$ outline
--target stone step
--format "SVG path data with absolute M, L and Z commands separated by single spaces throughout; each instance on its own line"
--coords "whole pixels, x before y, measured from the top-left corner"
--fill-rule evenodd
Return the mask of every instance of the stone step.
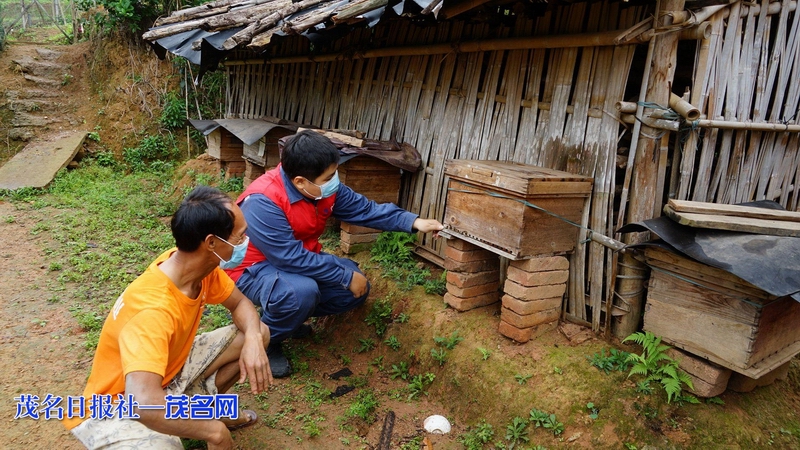
M 34 100 L 23 100 L 9 101 L 8 104 L 9 109 L 13 111 L 32 112 L 42 111 L 46 113 L 55 111 L 63 105 L 59 102 L 55 102 L 47 100 Z
M 55 60 L 59 58 L 63 53 L 58 51 L 53 50 L 44 48 L 36 48 L 36 51 L 39 57 L 46 60 Z
M 10 90 L 6 91 L 6 98 L 11 101 L 14 101 L 22 99 L 32 99 L 51 98 L 60 97 L 61 93 L 57 91 L 53 90 L 29 89 L 24 90 Z
M 60 87 L 62 84 L 61 80 L 54 80 L 47 78 L 32 75 L 28 74 L 24 74 L 24 78 L 27 80 L 35 83 L 41 85 L 56 87 Z
M 13 60 L 11 61 L 16 64 L 23 73 L 41 77 L 45 77 L 51 79 L 58 79 L 60 81 L 64 74 L 69 72 L 69 67 L 66 65 L 53 62 L 39 61 L 33 59 L 27 56 L 22 58 Z
M 57 123 L 61 123 L 62 119 L 57 115 L 34 115 L 19 111 L 16 111 L 11 121 L 12 127 L 42 127 Z

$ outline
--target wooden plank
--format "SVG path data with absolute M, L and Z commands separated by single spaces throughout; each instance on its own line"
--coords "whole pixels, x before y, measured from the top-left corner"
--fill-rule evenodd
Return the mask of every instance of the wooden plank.
M 667 205 L 674 211 L 680 213 L 692 213 L 707 214 L 723 216 L 730 216 L 793 222 L 800 222 L 800 212 L 787 211 L 753 207 L 702 202 L 696 202 L 671 199 Z
M 717 215 L 689 213 L 683 213 L 675 212 L 667 206 L 664 209 L 665 214 L 672 219 L 681 224 L 697 228 L 702 228 L 735 231 L 759 234 L 766 234 L 778 236 L 800 237 L 800 223 L 774 220 L 747 218 Z
M 800 321 L 800 303 L 789 297 L 785 297 L 766 306 L 761 313 L 756 339 L 750 358 L 750 363 L 755 363 L 796 343 L 800 342 L 800 330 L 797 325 Z
M 60 134 L 51 140 L 43 141 L 37 141 L 30 143 L 12 158 L 0 167 L 0 189 L 7 189 L 12 190 L 24 187 L 39 188 L 44 188 L 52 181 L 58 172 L 69 164 L 82 147 L 87 134 L 84 130 Z
M 297 131 L 298 132 L 309 130 L 314 131 L 318 133 L 331 139 L 335 139 L 340 141 L 346 144 L 354 147 L 363 148 L 364 146 L 364 139 L 359 139 L 354 137 L 339 133 L 323 129 L 305 128 L 300 127 Z

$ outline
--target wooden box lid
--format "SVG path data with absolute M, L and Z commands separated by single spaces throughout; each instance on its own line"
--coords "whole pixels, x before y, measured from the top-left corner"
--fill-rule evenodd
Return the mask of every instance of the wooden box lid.
M 556 195 L 587 196 L 591 193 L 593 181 L 591 177 L 572 174 L 567 172 L 530 165 L 509 162 L 474 160 L 458 160 L 452 159 L 445 162 L 445 174 L 452 178 L 488 188 L 525 197 L 535 195 Z

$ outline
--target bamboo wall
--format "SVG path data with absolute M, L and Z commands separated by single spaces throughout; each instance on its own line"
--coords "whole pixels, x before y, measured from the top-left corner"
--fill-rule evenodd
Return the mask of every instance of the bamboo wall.
M 239 65 L 229 67 L 228 117 L 253 118 L 272 116 L 326 128 L 357 129 L 376 139 L 395 139 L 415 145 L 422 157 L 424 170 L 412 175 L 401 197 L 401 205 L 422 216 L 443 220 L 446 198 L 444 160 L 452 158 L 513 161 L 593 176 L 596 182 L 583 225 L 612 236 L 616 151 L 621 129 L 614 103 L 622 100 L 635 46 L 630 46 L 498 51 L 281 64 Z M 603 1 L 565 6 L 536 19 L 518 18 L 512 27 L 493 27 L 484 23 L 447 22 L 423 29 L 403 20 L 375 29 L 372 42 L 385 42 L 386 47 L 532 35 L 566 34 L 627 29 L 643 18 L 643 8 Z M 589 248 L 580 243 L 573 257 L 572 284 L 568 312 L 579 318 L 586 319 L 585 293 L 588 286 L 591 308 L 599 308 L 611 285 L 610 253 L 600 245 L 593 242 Z M 304 39 L 289 39 L 278 45 L 274 55 L 303 55 Z M 335 44 L 334 52 L 348 47 L 369 35 L 367 30 L 350 34 Z M 437 254 L 439 242 L 427 240 L 421 244 Z
M 798 123 L 798 110 L 800 98 L 800 18 L 789 1 L 783 1 L 778 13 L 768 15 L 768 1 L 762 1 L 756 15 L 756 8 L 749 8 L 738 2 L 731 5 L 730 11 L 717 14 L 711 18 L 713 36 L 698 46 L 695 66 L 692 102 L 710 119 L 744 122 Z M 730 204 L 755 200 L 775 200 L 788 209 L 797 210 L 800 198 L 795 189 L 800 181 L 800 136 L 796 133 L 764 132 L 741 130 L 704 129 L 691 131 L 684 145 L 678 184 L 671 188 L 678 199 Z

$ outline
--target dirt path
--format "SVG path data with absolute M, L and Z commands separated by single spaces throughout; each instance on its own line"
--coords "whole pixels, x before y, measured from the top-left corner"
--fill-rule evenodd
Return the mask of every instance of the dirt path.
M 65 356 L 82 354 L 80 331 L 64 303 L 47 288 L 52 279 L 48 274 L 49 268 L 41 250 L 45 237 L 41 234 L 34 236 L 31 231 L 38 221 L 36 216 L 44 211 L 18 211 L 12 203 L 0 202 L 0 232 L 3 244 L 0 253 L 3 268 L 0 272 L 0 361 L 0 375 L 2 394 L 0 398 L 0 416 L 5 425 L 0 428 L 0 442 L 8 448 L 41 448 L 44 443 L 51 448 L 77 449 L 82 448 L 56 420 L 15 419 L 18 398 L 23 394 L 37 395 L 41 401 L 48 394 L 65 397 L 80 394 L 85 379 L 75 374 L 84 374 L 89 361 L 85 359 L 77 363 Z

